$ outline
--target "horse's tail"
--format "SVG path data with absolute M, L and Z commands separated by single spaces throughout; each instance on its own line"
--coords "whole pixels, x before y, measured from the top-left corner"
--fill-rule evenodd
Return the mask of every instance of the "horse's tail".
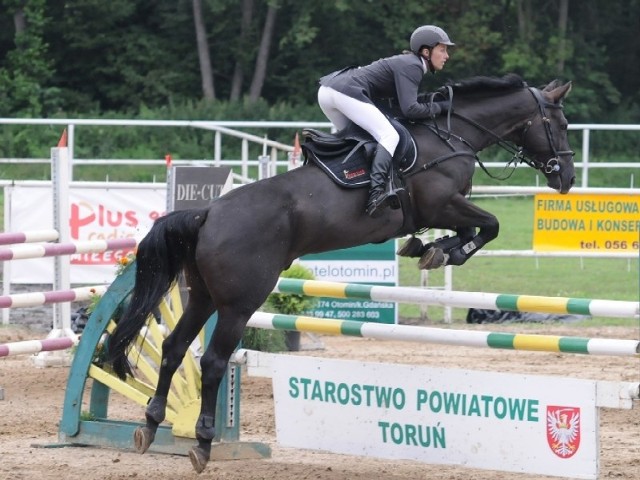
M 185 264 L 194 258 L 199 231 L 207 216 L 208 209 L 176 211 L 158 219 L 138 247 L 136 255 L 136 269 L 135 284 L 130 301 L 126 307 L 107 343 L 107 360 L 112 366 L 114 371 L 119 378 L 124 379 L 127 374 L 132 375 L 132 370 L 127 358 L 127 349 L 151 313 L 159 304 L 162 298 L 177 279 Z

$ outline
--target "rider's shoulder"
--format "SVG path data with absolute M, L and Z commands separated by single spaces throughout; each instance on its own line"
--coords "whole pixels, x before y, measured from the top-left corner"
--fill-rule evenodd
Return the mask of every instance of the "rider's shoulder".
M 409 51 L 405 51 L 405 52 L 394 55 L 385 59 L 392 67 L 396 68 L 400 68 L 412 66 L 418 66 L 422 69 L 422 62 L 419 56 Z

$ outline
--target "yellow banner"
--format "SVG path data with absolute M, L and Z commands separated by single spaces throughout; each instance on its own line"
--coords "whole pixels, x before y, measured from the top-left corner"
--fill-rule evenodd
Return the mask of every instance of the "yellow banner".
M 626 195 L 603 195 L 599 194 L 585 195 L 537 194 L 534 201 L 533 249 L 539 251 L 559 251 L 570 250 L 628 252 L 638 251 L 640 242 L 640 196 Z

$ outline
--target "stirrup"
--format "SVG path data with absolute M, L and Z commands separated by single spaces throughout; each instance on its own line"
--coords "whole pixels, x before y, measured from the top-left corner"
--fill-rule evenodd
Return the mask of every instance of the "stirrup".
M 404 189 L 395 189 L 387 194 L 388 198 L 388 202 L 389 206 L 392 210 L 396 210 L 401 208 L 400 198 L 398 194 L 398 192 L 402 191 Z
M 366 209 L 366 213 L 373 218 L 377 218 L 381 216 L 386 208 L 396 209 L 400 208 L 400 200 L 394 190 L 390 192 L 382 192 L 374 198 L 369 201 Z

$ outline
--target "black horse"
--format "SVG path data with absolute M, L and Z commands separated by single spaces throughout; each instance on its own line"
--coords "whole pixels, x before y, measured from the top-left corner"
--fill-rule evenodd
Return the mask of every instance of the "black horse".
M 421 256 L 424 268 L 442 264 L 461 265 L 498 234 L 498 220 L 466 199 L 474 172 L 477 151 L 495 143 L 518 144 L 519 158 L 544 174 L 549 187 L 566 194 L 575 182 L 573 161 L 567 138 L 567 123 L 560 104 L 572 85 L 554 81 L 541 90 L 528 87 L 518 76 L 511 75 L 501 78 L 477 78 L 452 85 L 453 114 L 425 124 L 409 125 L 419 153 L 415 166 L 404 177 L 410 203 L 406 216 L 399 210 L 389 210 L 376 220 L 365 215 L 366 189 L 342 189 L 315 165 L 308 164 L 286 173 L 238 188 L 215 200 L 209 208 L 173 212 L 158 220 L 138 247 L 136 280 L 131 301 L 108 342 L 108 358 L 120 378 L 132 373 L 126 354 L 129 344 L 183 270 L 189 289 L 189 299 L 176 328 L 163 343 L 162 363 L 156 392 L 146 409 L 146 426 L 138 428 L 133 438 L 138 452 L 144 453 L 153 441 L 157 427 L 164 419 L 170 383 L 188 348 L 209 317 L 217 310 L 218 318 L 212 338 L 201 360 L 202 386 L 201 410 L 196 425 L 197 444 L 190 451 L 191 464 L 201 473 L 210 458 L 218 387 L 247 322 L 273 289 L 281 272 L 302 255 L 382 241 L 429 227 L 452 229 L 458 235 L 424 246 L 415 239 L 402 249 L 405 255 Z

